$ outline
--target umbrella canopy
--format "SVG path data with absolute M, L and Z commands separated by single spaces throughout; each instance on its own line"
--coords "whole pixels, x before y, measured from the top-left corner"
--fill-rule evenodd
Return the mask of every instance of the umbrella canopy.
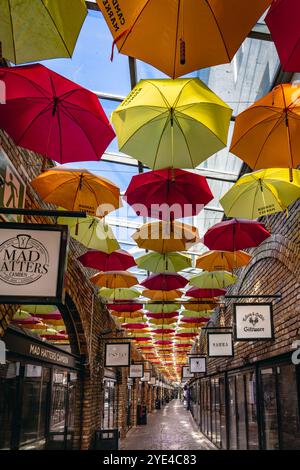
M 176 318 L 160 318 L 156 319 L 150 319 L 149 322 L 152 325 L 176 325 Z
M 194 168 L 210 156 L 226 146 L 229 126 L 232 110 L 203 83 L 197 77 L 188 79 L 168 80 L 141 80 L 129 95 L 112 114 L 112 119 L 118 138 L 119 150 L 138 159 L 154 170 L 166 168 Z M 151 141 L 151 145 L 146 144 Z
M 286 210 L 288 206 L 300 198 L 300 170 L 290 170 L 281 168 L 270 168 L 272 169 L 263 170 L 243 175 L 227 193 L 221 198 L 220 202 L 224 209 L 225 213 L 228 217 L 242 217 L 250 219 L 254 219 L 271 214 Z M 292 178 L 290 177 L 292 171 Z
M 133 239 L 140 248 L 151 250 L 161 253 L 167 253 L 185 250 L 200 241 L 198 231 L 196 227 L 176 221 L 169 222 L 161 221 L 157 222 L 147 223 L 141 226 L 132 236 Z
M 126 191 L 124 198 L 132 207 L 139 216 L 158 218 L 166 221 L 178 218 L 191 217 L 197 215 L 203 207 L 211 201 L 214 197 L 209 187 L 205 177 L 198 174 L 178 169 L 164 169 L 140 174 L 133 177 Z
M 153 273 L 178 272 L 191 267 L 192 263 L 191 257 L 177 252 L 173 253 L 160 253 L 152 252 L 142 256 L 136 259 L 136 262 L 139 268 L 149 271 Z
M 136 298 L 140 296 L 140 292 L 139 291 L 135 289 L 125 288 L 117 288 L 113 289 L 104 287 L 99 290 L 99 296 L 109 299 L 116 300 L 128 300 Z
M 203 317 L 203 316 L 207 318 L 207 317 L 211 317 L 214 313 L 214 311 L 212 310 L 208 310 L 197 312 L 193 310 L 190 310 L 186 309 L 181 311 L 181 315 L 186 318 L 194 318 Z
M 186 317 L 181 319 L 181 323 L 182 323 L 191 324 L 189 323 L 198 324 L 207 323 L 210 319 L 210 317 Z M 182 327 L 183 325 L 181 324 L 180 326 Z
M 144 323 L 126 323 L 122 324 L 122 326 L 123 329 L 138 330 L 143 330 L 143 328 L 146 332 L 146 327 Z
M 143 316 L 144 315 L 140 315 L 140 316 L 135 318 L 131 318 L 118 317 L 117 320 L 118 322 L 126 324 L 145 324 L 145 320 Z M 124 318 L 124 320 L 122 319 Z
M 160 301 L 162 302 L 167 301 L 171 301 L 181 297 L 184 294 L 180 291 L 175 289 L 176 290 L 168 290 L 170 291 L 162 290 L 151 290 L 147 289 L 142 292 L 143 297 L 149 298 L 155 301 Z
M 65 326 L 64 321 L 59 311 L 55 311 L 57 312 L 43 314 L 39 313 L 37 314 L 33 314 L 32 316 L 37 318 L 52 326 L 63 327 Z
M 208 271 L 215 271 L 219 270 L 232 271 L 243 266 L 247 265 L 251 259 L 251 255 L 243 251 L 230 252 L 224 251 L 211 251 L 199 256 L 196 260 L 196 268 L 202 269 Z
M 225 271 L 214 271 L 210 272 L 203 272 L 198 275 L 194 276 L 190 279 L 190 284 L 196 287 L 203 288 L 214 289 L 219 288 L 223 288 L 233 284 L 237 281 L 238 277 L 237 276 Z M 187 309 L 191 309 L 190 305 Z
M 96 95 L 73 82 L 48 69 L 39 63 L 28 66 L 0 68 L 0 78 L 6 85 L 6 103 L 0 106 L 0 127 L 8 133 L 17 145 L 39 153 L 45 157 L 60 163 L 65 163 L 77 161 L 98 161 L 115 135 L 113 130 Z
M 31 62 L 61 57 L 72 57 L 76 42 L 87 13 L 87 8 L 84 0 L 56 0 L 40 1 L 24 0 L 17 2 L 10 0 L 1 3 L 0 31 L 0 42 L 2 42 L 3 57 L 8 60 L 16 64 Z
M 120 194 L 120 189 L 113 183 L 107 179 L 97 176 L 86 170 L 61 167 L 57 167 L 41 174 L 34 179 L 31 183 L 34 190 L 38 192 L 42 199 L 46 202 L 52 203 L 71 211 L 81 210 L 91 215 L 95 215 L 102 217 L 119 208 L 121 203 Z
M 44 323 L 38 318 L 31 316 L 30 316 L 26 318 L 18 318 L 14 319 L 14 317 L 11 321 L 12 324 L 16 324 L 23 327 L 24 328 L 37 330 L 40 329 L 45 329 L 46 327 L 45 323 Z
M 162 274 L 153 274 L 148 277 L 143 281 L 142 281 L 140 285 L 149 289 L 157 290 L 159 289 L 168 291 L 173 290 L 179 289 L 184 287 L 188 284 L 188 280 L 182 276 L 178 274 L 170 273 L 166 273 Z
M 131 303 L 125 304 L 124 302 L 116 303 L 118 302 L 114 303 L 109 303 L 108 306 L 109 309 L 114 311 L 115 312 L 121 312 L 122 314 L 125 312 L 134 312 L 140 310 L 142 306 L 138 303 Z
M 147 312 L 147 317 L 151 319 L 174 319 L 178 317 L 178 312 L 162 313 L 153 313 Z
M 225 289 L 203 289 L 195 287 L 192 287 L 186 291 L 186 295 L 190 297 L 201 299 L 206 298 L 210 298 L 214 297 L 223 296 L 227 293 Z
M 23 310 L 19 310 L 15 312 L 13 316 L 13 320 L 22 320 L 27 319 L 31 317 L 34 317 L 34 315 L 32 315 L 29 313 Z
M 141 317 L 143 317 L 143 313 L 142 311 L 124 312 L 111 311 L 110 313 L 115 317 L 121 320 L 122 319 L 133 319 Z M 123 322 L 125 322 L 126 321 L 121 321 Z
M 300 69 L 300 44 L 299 25 L 300 5 L 297 0 L 275 0 L 272 4 L 265 19 L 265 21 L 270 31 L 280 59 L 283 70 L 287 72 L 298 72 Z
M 58 217 L 58 223 L 62 225 L 68 225 L 70 230 L 70 234 L 73 238 L 81 243 L 86 247 L 102 251 L 109 254 L 120 248 L 111 228 L 106 223 L 95 217 L 89 217 L 83 219 Z
M 175 329 L 167 328 L 167 327 L 165 328 L 157 328 L 152 330 L 153 333 L 156 334 L 170 334 L 175 332 Z
M 184 307 L 188 310 L 196 312 L 205 312 L 214 308 L 217 306 L 217 303 L 205 303 L 205 304 L 198 302 L 200 303 L 188 303 L 184 304 Z M 212 301 L 216 299 L 207 299 L 207 302 L 214 302 Z
M 133 256 L 124 250 L 119 249 L 111 253 L 103 252 L 91 249 L 77 259 L 86 267 L 103 271 L 121 270 L 124 271 L 136 265 Z
M 116 44 L 120 52 L 139 59 L 150 64 L 173 78 L 180 76 L 199 69 L 230 62 L 248 34 L 270 4 L 272 0 L 227 0 L 224 5 L 223 0 L 200 0 L 194 1 L 165 0 L 160 2 L 153 0 L 139 0 L 132 2 L 125 0 L 118 0 L 118 9 L 115 14 L 113 9 L 107 7 L 107 2 L 97 0 L 99 6 L 114 38 Z
M 118 288 L 128 288 L 134 285 L 139 284 L 137 278 L 132 274 L 126 271 L 108 271 L 106 272 L 100 272 L 91 277 L 90 279 L 92 283 L 100 287 L 104 287 L 113 289 Z
M 144 305 L 145 309 L 148 309 L 150 312 L 155 313 L 174 313 L 175 311 L 180 309 L 180 304 L 172 304 L 162 303 L 154 304 L 148 303 Z
M 255 170 L 273 168 L 296 168 L 300 163 L 300 104 L 299 100 L 300 94 L 300 84 L 283 84 L 278 86 L 270 93 L 255 103 L 236 118 L 233 136 L 231 144 L 230 151 L 247 163 L 249 167 Z
M 31 305 L 27 304 L 29 305 L 21 305 L 21 307 L 20 307 L 22 311 L 28 312 L 32 314 L 45 314 L 52 313 L 57 311 L 57 307 L 53 305 Z
M 235 251 L 258 246 L 266 239 L 270 236 L 270 234 L 263 225 L 255 221 L 239 219 L 234 219 L 219 223 L 215 225 L 207 231 L 203 238 L 202 242 L 211 250 L 216 250 Z

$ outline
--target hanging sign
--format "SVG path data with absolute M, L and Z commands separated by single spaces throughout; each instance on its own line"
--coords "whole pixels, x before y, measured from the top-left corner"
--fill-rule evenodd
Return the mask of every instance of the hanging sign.
M 151 378 L 151 371 L 145 371 L 143 376 L 141 380 L 145 382 L 149 382 L 150 384 Z
M 192 378 L 194 377 L 193 373 L 191 373 L 190 366 L 183 366 L 182 369 L 182 380 Z
M 129 376 L 131 378 L 143 378 L 144 374 L 144 365 L 142 364 L 132 364 L 130 365 Z
M 223 333 L 217 332 L 219 333 L 208 333 L 208 357 L 233 357 L 233 340 L 232 333 Z
M 68 227 L 59 225 L 30 224 L 0 223 L 0 303 L 21 304 L 49 304 L 56 305 L 64 301 L 64 290 L 63 286 L 66 263 L 66 256 L 68 237 Z
M 260 303 L 244 304 L 238 303 L 234 305 L 234 321 L 235 339 L 239 341 L 269 340 L 274 338 L 273 317 L 272 312 L 272 304 L 268 303 Z
M 206 357 L 202 356 L 191 356 L 189 359 L 190 374 L 191 373 L 206 373 Z
M 156 384 L 156 380 L 155 377 L 151 377 L 150 381 L 149 382 L 150 385 L 155 385 Z
M 130 367 L 130 343 L 106 343 L 105 348 L 105 367 Z
M 13 209 L 20 208 L 24 208 L 25 202 L 26 186 L 16 169 L 12 164 L 10 160 L 0 145 L 0 207 Z M 6 214 L 1 214 L 1 217 L 5 220 L 9 222 L 22 222 L 22 215 Z

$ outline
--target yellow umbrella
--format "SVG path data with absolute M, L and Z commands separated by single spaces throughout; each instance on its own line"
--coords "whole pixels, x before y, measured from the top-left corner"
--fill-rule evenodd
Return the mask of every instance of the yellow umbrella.
M 167 80 L 142 80 L 112 114 L 112 121 L 116 130 L 120 151 L 138 159 L 153 169 L 170 168 L 194 168 L 209 157 L 226 146 L 229 126 L 232 110 L 202 82 L 196 78 Z
M 288 206 L 300 198 L 300 170 L 292 170 L 281 168 L 270 168 L 272 169 L 263 170 L 243 175 L 227 193 L 221 198 L 220 202 L 224 209 L 226 216 L 231 217 L 254 219 L 286 210 Z M 292 179 L 290 176 L 290 171 L 292 171 Z
M 46 202 L 52 203 L 71 211 L 77 210 L 86 212 L 91 215 L 95 215 L 102 217 L 111 212 L 121 207 L 120 190 L 115 184 L 101 176 L 97 176 L 86 170 L 61 167 L 56 167 L 41 174 L 31 182 L 33 189 L 38 192 L 42 199 Z
M 191 267 L 192 263 L 191 257 L 180 253 L 166 253 L 164 254 L 153 252 L 142 256 L 136 259 L 136 263 L 140 269 L 144 269 L 153 273 L 178 272 Z
M 138 297 L 141 295 L 139 291 L 135 289 L 125 288 L 120 288 L 112 289 L 104 287 L 99 290 L 99 296 L 103 297 L 104 298 L 115 300 L 123 300 L 130 299 L 130 300 Z
M 199 69 L 230 62 L 248 34 L 270 4 L 272 0 L 199 0 L 195 1 L 187 0 L 120 0 L 111 2 L 100 0 L 96 0 L 101 10 L 120 52 L 129 56 L 135 57 L 154 66 L 173 78 L 180 76 Z
M 16 64 L 28 62 L 34 62 L 53 58 L 64 57 L 71 58 L 78 36 L 87 13 L 87 9 L 84 0 L 39 0 L 35 1 L 31 0 L 24 0 L 18 1 L 6 0 L 1 2 L 0 31 L 0 44 L 2 41 L 3 57 Z
M 110 311 L 111 315 L 115 317 L 118 317 L 120 320 L 121 322 L 121 319 L 126 319 L 124 318 L 131 319 L 129 318 L 135 319 L 140 317 L 143 316 L 143 312 L 142 311 L 128 312 L 124 312 Z
M 194 276 L 190 279 L 190 284 L 195 287 L 209 289 L 215 289 L 224 288 L 235 283 L 237 279 L 237 276 L 225 271 L 216 271 L 208 272 L 204 271 L 198 275 Z M 192 309 L 189 306 L 188 309 Z M 209 309 L 209 307 L 206 308 Z
M 164 302 L 165 301 L 171 301 L 180 298 L 184 294 L 180 291 L 175 289 L 175 290 L 166 291 L 162 290 L 153 290 L 145 289 L 142 293 L 143 296 L 152 300 Z
M 247 265 L 251 259 L 251 255 L 243 251 L 230 252 L 226 251 L 210 251 L 199 256 L 196 260 L 196 268 L 202 269 L 208 271 L 216 271 L 220 270 L 224 271 L 232 271 L 243 266 Z
M 147 249 L 163 253 L 185 250 L 195 244 L 200 242 L 200 240 L 197 228 L 180 222 L 174 221 L 170 222 L 160 221 L 158 222 L 153 222 L 142 225 L 132 236 L 133 239 L 137 244 L 141 248 Z
M 188 303 L 184 304 L 184 307 L 188 310 L 196 312 L 203 312 L 209 311 L 215 307 L 216 307 L 217 303 L 210 303 L 215 299 L 207 299 L 207 302 L 211 302 L 206 304 L 200 303 Z
M 137 278 L 132 274 L 126 271 L 108 271 L 106 272 L 100 272 L 92 276 L 90 279 L 92 283 L 98 286 L 103 287 L 114 289 L 119 288 L 128 288 L 134 285 L 139 284 Z
M 150 324 L 157 325 L 169 325 L 176 324 L 176 318 L 161 318 L 157 319 L 150 319 L 149 322 Z
M 73 238 L 81 243 L 88 248 L 94 249 L 108 253 L 112 253 L 120 248 L 119 244 L 116 239 L 111 228 L 103 221 L 98 218 L 89 216 L 83 219 L 58 217 L 58 224 L 64 225 L 68 225 L 70 230 L 70 234 Z

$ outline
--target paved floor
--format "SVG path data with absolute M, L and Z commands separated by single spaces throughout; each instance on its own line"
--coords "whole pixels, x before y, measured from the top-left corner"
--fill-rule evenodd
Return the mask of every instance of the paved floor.
M 190 412 L 186 410 L 180 400 L 172 400 L 169 404 L 165 405 L 162 409 L 154 412 L 148 416 L 148 424 L 143 426 L 138 426 L 130 430 L 125 439 L 121 442 L 120 449 L 123 450 L 212 450 L 217 448 L 199 432 Z

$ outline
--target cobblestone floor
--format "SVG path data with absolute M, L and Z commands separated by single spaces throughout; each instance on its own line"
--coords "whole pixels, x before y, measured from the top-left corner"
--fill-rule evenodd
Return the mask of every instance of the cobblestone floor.
M 180 400 L 172 400 L 169 404 L 165 405 L 161 410 L 148 414 L 148 424 L 143 426 L 138 426 L 129 431 L 125 439 L 121 442 L 120 449 L 123 450 L 213 450 L 217 448 L 199 432 L 190 412 L 186 410 Z

